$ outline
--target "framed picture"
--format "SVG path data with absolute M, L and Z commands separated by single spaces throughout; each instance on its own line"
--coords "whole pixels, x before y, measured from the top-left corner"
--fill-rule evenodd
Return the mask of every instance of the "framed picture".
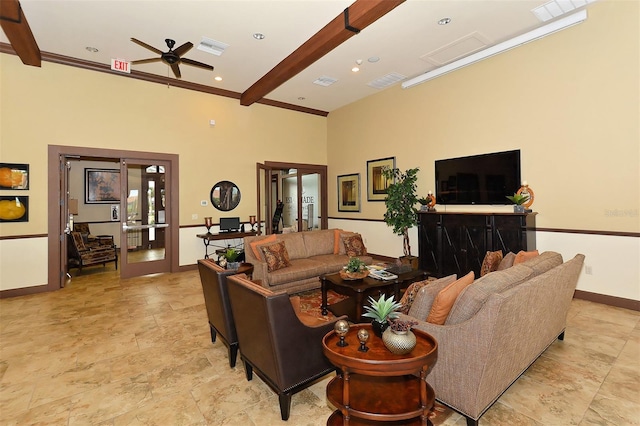
M 350 174 L 348 175 L 343 175 L 337 176 L 338 196 L 338 211 L 343 212 L 360 212 L 360 174 Z
M 111 203 L 115 201 L 120 201 L 120 171 L 116 169 L 95 169 L 85 168 L 85 203 Z
M 382 171 L 387 168 L 391 169 L 395 168 L 395 157 L 391 157 L 387 158 L 367 161 L 367 201 L 384 201 L 386 197 L 389 184 L 393 183 L 392 180 L 384 177 Z
M 29 164 L 7 163 L 0 163 L 0 189 L 26 190 L 29 189 Z
M 29 210 L 29 196 L 0 196 L 0 222 L 28 222 Z

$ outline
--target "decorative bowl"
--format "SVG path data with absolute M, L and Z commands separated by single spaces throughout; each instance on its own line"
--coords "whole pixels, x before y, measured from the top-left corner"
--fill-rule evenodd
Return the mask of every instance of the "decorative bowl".
M 344 280 L 359 280 L 364 278 L 368 276 L 369 274 L 369 270 L 367 269 L 357 272 L 349 272 L 343 269 L 339 271 L 340 277 Z

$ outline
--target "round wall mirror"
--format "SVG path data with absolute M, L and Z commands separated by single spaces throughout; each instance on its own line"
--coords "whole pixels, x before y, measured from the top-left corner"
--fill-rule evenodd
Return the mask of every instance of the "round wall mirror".
M 229 181 L 220 181 L 213 186 L 210 193 L 210 200 L 215 208 L 222 211 L 230 211 L 237 207 L 241 198 L 241 194 L 239 188 L 233 183 Z

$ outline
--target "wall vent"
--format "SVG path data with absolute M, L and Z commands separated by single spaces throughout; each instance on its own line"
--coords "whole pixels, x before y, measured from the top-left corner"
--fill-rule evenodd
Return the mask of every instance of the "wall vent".
M 321 76 L 316 79 L 313 83 L 322 86 L 327 87 L 334 83 L 338 81 L 336 78 L 334 78 L 326 76 Z
M 228 44 L 215 40 L 204 37 L 203 36 L 201 42 L 198 44 L 197 49 L 217 56 L 220 56 L 229 46 Z

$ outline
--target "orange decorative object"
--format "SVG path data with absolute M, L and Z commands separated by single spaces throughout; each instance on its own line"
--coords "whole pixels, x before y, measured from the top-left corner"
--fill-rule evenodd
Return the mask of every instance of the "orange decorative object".
M 528 209 L 533 204 L 535 196 L 534 191 L 528 186 L 529 185 L 525 183 L 518 189 L 517 194 L 529 195 L 529 200 L 528 198 L 527 202 L 522 204 L 524 207 Z

